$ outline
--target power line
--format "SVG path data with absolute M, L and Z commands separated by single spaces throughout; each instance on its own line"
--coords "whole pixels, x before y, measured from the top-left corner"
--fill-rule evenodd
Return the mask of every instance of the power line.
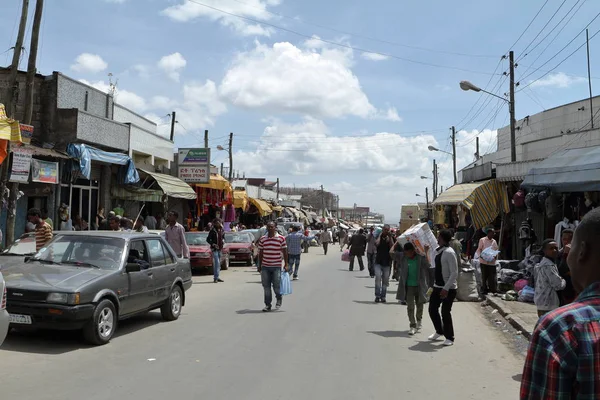
M 566 2 L 568 0 L 563 0 L 563 1 L 558 8 L 542 28 L 538 33 L 530 42 L 522 52 L 523 54 L 521 57 L 521 59 L 525 57 L 527 55 L 526 51 L 541 34 L 554 18 Z M 519 60 L 518 58 L 516 62 L 520 61 Z
M 262 24 L 270 27 L 312 40 L 316 40 L 325 43 L 344 48 L 363 53 L 370 53 L 403 61 L 411 63 L 433 67 L 460 71 L 484 75 L 494 75 L 487 72 L 481 71 L 476 71 L 463 68 L 425 62 L 398 56 L 388 53 L 384 53 L 365 49 L 329 40 L 323 39 L 318 37 L 305 34 L 286 28 L 266 22 L 236 14 L 205 4 L 195 0 L 186 0 L 193 3 L 222 13 L 228 15 L 258 24 Z
M 546 0 L 532 19 L 520 35 L 516 40 L 509 48 L 509 50 L 513 48 L 523 36 L 531 26 L 536 19 L 547 4 L 550 0 Z

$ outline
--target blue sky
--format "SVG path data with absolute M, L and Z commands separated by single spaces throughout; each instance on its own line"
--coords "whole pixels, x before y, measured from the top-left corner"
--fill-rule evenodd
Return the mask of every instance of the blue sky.
M 211 147 L 225 142 L 229 132 L 234 132 L 234 168 L 253 176 L 279 177 L 283 185 L 320 185 L 339 194 L 343 205 L 362 204 L 386 214 L 388 220 L 397 221 L 401 204 L 415 202 L 427 183 L 420 175 L 431 176 L 431 161 L 435 156 L 441 164 L 441 185 L 451 184 L 450 157 L 426 151 L 429 144 L 448 149 L 449 126 L 464 129 L 458 135 L 459 168 L 473 160 L 475 134 L 480 136 L 482 153 L 495 149 L 495 129 L 507 124 L 507 108 L 472 92 L 460 91 L 458 82 L 465 79 L 483 87 L 504 93 L 508 86 L 497 73 L 507 71 L 507 61 L 499 62 L 543 5 L 544 1 L 458 1 L 400 2 L 396 1 L 230 0 L 63 0 L 46 2 L 39 57 L 39 72 L 48 74 L 56 70 L 106 90 L 109 72 L 118 80 L 117 101 L 159 122 L 160 133 L 169 128 L 167 115 L 172 109 L 178 111 L 177 146 L 184 147 L 201 144 L 204 128 L 210 131 Z M 542 67 L 589 23 L 599 11 L 594 1 L 570 0 L 550 0 L 513 48 L 518 59 L 517 76 L 522 86 L 541 78 L 516 95 L 517 118 L 588 96 L 585 47 L 550 73 L 543 76 L 584 42 L 582 36 Z M 0 26 L 0 53 L 14 45 L 20 0 L 4 0 L 0 7 L 5 23 Z M 600 76 L 594 67 L 600 63 L 598 36 L 591 41 L 592 76 Z M 590 25 L 591 36 L 600 28 L 600 18 Z M 226 153 L 215 152 L 214 164 L 224 161 Z M 0 54 L 0 63 L 7 66 L 11 53 Z

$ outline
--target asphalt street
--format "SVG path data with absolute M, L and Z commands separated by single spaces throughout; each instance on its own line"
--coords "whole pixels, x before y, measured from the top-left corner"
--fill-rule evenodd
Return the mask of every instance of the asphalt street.
M 0 399 L 18 398 L 42 400 L 169 399 L 236 399 L 255 400 L 415 398 L 420 400 L 437 399 L 508 399 L 517 397 L 523 359 L 481 313 L 479 303 L 456 303 L 453 310 L 457 343 L 452 347 L 442 347 L 441 342 L 429 343 L 426 337 L 434 331 L 426 314 L 422 333 L 409 337 L 406 307 L 395 302 L 396 282 L 390 285 L 387 304 L 374 304 L 374 281 L 364 272 L 349 272 L 335 246 L 326 257 L 321 249 L 311 248 L 309 255 L 303 255 L 299 281 L 293 283 L 293 294 L 284 298 L 282 310 L 265 314 L 260 311 L 263 306 L 260 276 L 250 267 L 232 267 L 222 275 L 225 283 L 213 284 L 210 276 L 197 276 L 193 286 L 187 293 L 186 305 L 179 321 L 163 322 L 158 311 L 121 323 L 111 343 L 101 347 L 88 347 L 77 333 L 41 332 L 30 334 L 10 334 L 0 351 Z

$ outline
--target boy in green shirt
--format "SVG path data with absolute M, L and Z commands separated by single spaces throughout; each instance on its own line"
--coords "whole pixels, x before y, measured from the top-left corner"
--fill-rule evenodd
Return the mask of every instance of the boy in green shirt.
M 404 256 L 400 262 L 399 273 L 399 285 L 397 293 L 397 299 L 401 301 L 406 301 L 407 305 L 407 311 L 410 324 L 409 334 L 414 335 L 417 331 L 421 329 L 424 305 L 427 301 L 427 293 L 429 286 L 429 264 L 426 257 L 417 254 L 414 246 L 411 242 L 404 244 Z

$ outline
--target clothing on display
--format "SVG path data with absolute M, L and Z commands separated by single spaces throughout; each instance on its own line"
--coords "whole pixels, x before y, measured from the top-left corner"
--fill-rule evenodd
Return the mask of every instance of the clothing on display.
M 554 234 L 554 239 L 557 243 L 561 244 L 562 231 L 566 229 L 570 229 L 574 230 L 576 228 L 576 224 L 574 223 L 569 222 L 569 221 L 566 217 L 565 219 L 557 224 L 556 223 Z
M 467 226 L 466 221 L 466 215 L 467 213 L 465 209 L 460 205 L 457 208 L 458 223 L 458 227 L 465 227 Z

